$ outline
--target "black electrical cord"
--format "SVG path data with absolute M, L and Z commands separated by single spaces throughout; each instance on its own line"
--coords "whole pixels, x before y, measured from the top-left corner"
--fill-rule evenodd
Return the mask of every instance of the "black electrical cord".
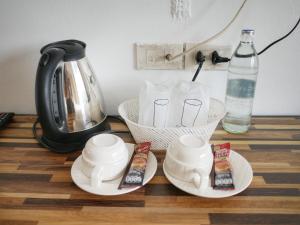
M 203 63 L 199 63 L 199 65 L 193 77 L 192 82 L 194 82 L 196 80 L 199 73 L 202 67 Z
M 195 58 L 197 62 L 199 65 L 192 79 L 192 83 L 193 82 L 196 80 L 199 73 L 205 60 L 205 56 L 203 55 L 201 51 L 198 51 L 196 55 L 196 58 Z
M 36 129 L 36 125 L 39 123 L 39 119 L 36 119 L 36 120 L 33 125 L 32 128 L 33 135 L 36 140 L 38 140 L 39 144 L 40 142 L 41 144 L 40 139 L 37 135 Z
M 32 130 L 34 138 L 39 142 L 39 144 L 46 148 L 50 149 L 54 149 L 52 147 L 48 145 L 43 141 L 42 142 L 41 136 L 40 138 L 37 134 L 37 130 L 36 127 L 39 122 L 39 118 L 37 118 L 33 125 Z
M 257 55 L 261 55 L 263 53 L 272 46 L 277 43 L 288 37 L 292 32 L 296 29 L 300 22 L 300 16 L 299 18 L 295 25 L 287 34 L 280 38 L 274 41 L 264 48 L 264 49 L 257 53 Z M 212 62 L 214 65 L 216 64 L 230 61 L 230 59 L 226 57 L 222 57 L 218 55 L 217 51 L 214 51 L 212 55 Z M 247 55 L 238 55 L 239 57 L 246 58 L 254 56 L 252 55 L 254 54 L 249 54 Z
M 285 35 L 282 37 L 271 43 L 258 53 L 258 55 L 262 54 L 264 52 L 272 46 L 277 43 L 289 36 L 297 27 L 298 26 L 300 21 L 300 16 L 297 22 L 293 28 Z
M 125 121 L 122 117 L 114 115 L 108 115 L 107 118 L 109 118 L 117 120 L 127 126 L 126 122 Z M 111 130 L 108 132 L 114 134 L 123 133 L 129 133 L 129 131 L 116 131 Z
M 117 120 L 126 125 L 126 124 L 125 120 L 121 117 L 116 115 L 107 115 L 107 118 L 109 118 Z

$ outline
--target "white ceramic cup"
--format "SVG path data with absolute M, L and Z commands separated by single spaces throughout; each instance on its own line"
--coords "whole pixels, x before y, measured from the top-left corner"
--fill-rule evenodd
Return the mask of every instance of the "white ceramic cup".
M 122 139 L 115 135 L 111 134 L 100 134 L 94 136 L 88 140 L 82 152 L 81 169 L 84 174 L 89 177 L 91 181 L 90 185 L 94 187 L 100 186 L 102 182 L 108 180 L 112 180 L 122 175 L 122 173 L 126 167 L 129 159 L 128 152 L 126 145 Z
M 165 163 L 166 169 L 169 174 L 177 179 L 187 182 L 193 182 L 197 189 L 204 190 L 208 187 L 209 183 L 209 176 L 212 168 L 213 162 L 213 156 L 210 145 L 206 143 L 201 139 L 195 136 L 191 135 L 183 135 L 169 145 L 166 156 Z

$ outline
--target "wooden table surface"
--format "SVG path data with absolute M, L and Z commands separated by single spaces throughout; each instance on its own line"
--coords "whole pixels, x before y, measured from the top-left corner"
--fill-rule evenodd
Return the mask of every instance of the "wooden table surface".
M 17 115 L 6 129 L 0 131 L 0 225 L 15 224 L 29 225 L 38 224 L 73 225 L 86 224 L 192 224 L 216 224 L 220 225 L 229 224 L 300 224 L 300 117 L 254 117 L 252 129 L 246 134 L 242 135 L 228 134 L 219 127 L 214 133 L 211 143 L 221 143 L 230 141 L 233 149 L 243 155 L 252 165 L 254 172 L 254 178 L 249 188 L 236 196 L 222 199 L 211 199 L 196 197 L 183 192 L 173 186 L 164 176 L 162 169 L 162 164 L 165 154 L 164 150 L 155 152 L 158 162 L 158 169 L 154 178 L 144 187 L 129 194 L 118 196 L 98 196 L 87 193 L 78 188 L 72 181 L 70 175 L 70 169 L 74 160 L 80 155 L 80 151 L 67 154 L 58 154 L 41 147 L 33 137 L 31 128 L 36 116 L 24 115 Z M 114 130 L 121 131 L 127 131 L 127 127 L 115 121 L 110 122 Z M 127 142 L 134 142 L 129 132 L 119 135 Z

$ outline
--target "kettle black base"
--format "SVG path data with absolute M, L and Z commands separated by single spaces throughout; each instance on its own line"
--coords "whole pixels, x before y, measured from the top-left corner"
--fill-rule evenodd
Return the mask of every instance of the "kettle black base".
M 93 136 L 102 133 L 109 133 L 111 129 L 106 119 L 103 123 L 102 123 L 86 131 L 78 133 L 70 134 L 67 135 L 69 136 L 62 141 L 58 142 L 57 140 L 53 140 L 43 135 L 39 137 L 36 133 L 36 126 L 38 122 L 38 119 L 34 124 L 33 128 L 33 132 L 35 137 L 42 146 L 47 148 L 51 150 L 52 151 L 59 153 L 66 153 L 78 150 L 82 150 L 84 147 L 87 140 Z M 80 135 L 80 137 L 77 136 Z
M 48 148 L 55 152 L 61 153 L 65 153 L 73 151 L 80 149 L 83 149 L 84 142 L 65 143 L 60 143 L 53 141 L 50 140 L 43 136 L 42 135 L 40 143 L 43 145 L 43 146 Z

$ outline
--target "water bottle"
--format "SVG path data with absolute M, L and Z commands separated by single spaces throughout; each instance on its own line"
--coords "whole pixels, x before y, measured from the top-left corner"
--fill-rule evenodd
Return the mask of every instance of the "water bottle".
M 254 30 L 242 30 L 241 35 L 241 40 L 231 59 L 228 69 L 227 87 L 226 92 L 225 106 L 226 110 L 226 114 L 222 122 L 223 128 L 227 131 L 231 133 L 243 133 L 247 132 L 251 124 L 251 119 L 253 102 L 255 91 L 256 82 L 258 71 L 258 56 L 253 44 Z

